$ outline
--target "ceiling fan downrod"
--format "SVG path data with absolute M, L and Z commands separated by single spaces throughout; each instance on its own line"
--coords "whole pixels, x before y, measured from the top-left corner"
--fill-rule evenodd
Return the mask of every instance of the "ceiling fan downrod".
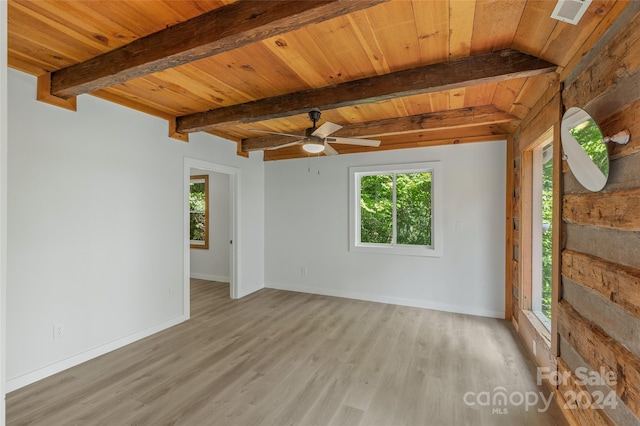
M 320 119 L 321 115 L 321 111 L 317 108 L 312 108 L 308 113 L 309 117 L 313 124 L 312 128 L 314 129 L 316 128 L 316 124 Z

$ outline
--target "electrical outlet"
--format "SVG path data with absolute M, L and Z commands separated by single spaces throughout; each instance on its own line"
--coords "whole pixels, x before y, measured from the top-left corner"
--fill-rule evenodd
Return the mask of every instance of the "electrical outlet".
M 53 337 L 54 339 L 58 339 L 64 336 L 65 331 L 64 324 L 60 323 L 57 323 L 53 325 Z
M 536 345 L 536 341 L 534 340 L 532 340 L 532 350 L 534 357 L 536 354 L 537 350 Z
M 301 275 L 306 276 L 308 273 L 307 267 L 306 266 L 302 266 L 304 267 L 301 267 Z
M 169 292 L 169 296 L 173 298 L 174 297 L 175 297 L 176 292 L 175 288 L 171 287 L 170 286 Z

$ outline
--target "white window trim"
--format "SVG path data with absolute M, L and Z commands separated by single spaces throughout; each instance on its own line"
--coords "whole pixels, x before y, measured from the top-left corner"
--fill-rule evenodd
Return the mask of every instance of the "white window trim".
M 443 178 L 442 165 L 440 161 L 386 165 L 360 166 L 349 168 L 349 231 L 350 251 L 385 254 L 437 257 L 441 257 L 443 252 L 443 216 L 442 212 L 443 198 Z M 396 245 L 365 243 L 360 242 L 360 177 L 386 173 L 416 173 L 418 172 L 429 172 L 433 175 L 431 179 L 432 213 L 432 246 Z

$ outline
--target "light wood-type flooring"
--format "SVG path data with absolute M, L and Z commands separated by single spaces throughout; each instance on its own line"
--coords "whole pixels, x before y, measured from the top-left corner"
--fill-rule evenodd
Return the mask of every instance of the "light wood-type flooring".
M 237 301 L 228 299 L 229 285 L 192 279 L 192 320 L 13 392 L 7 396 L 7 425 L 194 425 L 544 425 L 566 424 L 554 402 L 546 412 L 537 412 L 541 405 L 527 409 L 518 403 L 519 397 L 541 393 L 548 399 L 549 391 L 535 384 L 535 367 L 509 324 L 505 321 L 392 305 L 268 289 L 264 289 Z M 500 391 L 499 386 L 516 404 L 490 406 L 477 404 Z

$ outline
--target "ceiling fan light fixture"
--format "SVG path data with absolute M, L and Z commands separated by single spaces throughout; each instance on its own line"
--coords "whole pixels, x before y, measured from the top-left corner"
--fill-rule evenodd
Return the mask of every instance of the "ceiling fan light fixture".
M 303 144 L 302 148 L 307 152 L 312 153 L 319 153 L 323 151 L 324 151 L 325 147 L 324 146 L 324 142 L 320 141 L 307 141 Z

